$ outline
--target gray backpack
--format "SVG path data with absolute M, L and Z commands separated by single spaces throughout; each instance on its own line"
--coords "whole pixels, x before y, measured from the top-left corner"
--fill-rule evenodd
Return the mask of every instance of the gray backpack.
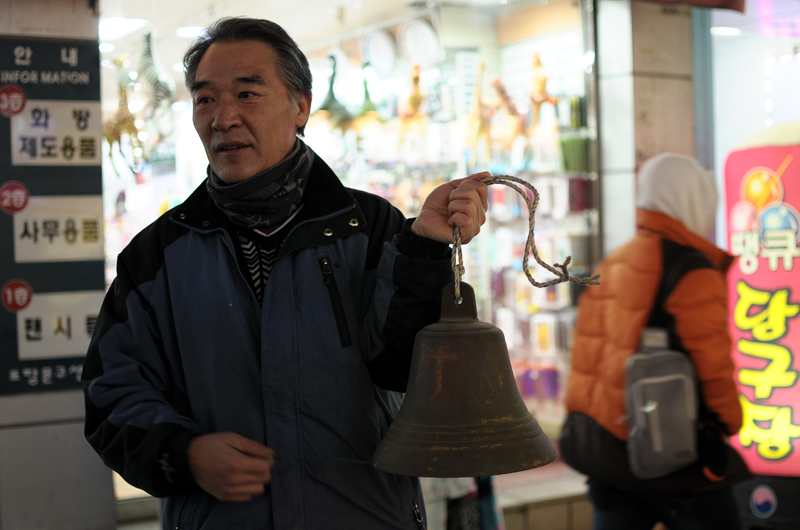
M 636 477 L 646 479 L 662 477 L 697 461 L 697 427 L 698 409 L 697 380 L 692 362 L 686 354 L 668 349 L 666 329 L 646 328 L 643 332 L 643 343 L 665 344 L 661 346 L 643 346 L 638 353 L 629 358 L 626 364 L 626 394 L 629 419 L 628 457 L 631 470 Z
M 674 330 L 672 318 L 663 307 L 668 297 L 683 275 L 694 269 L 712 267 L 707 257 L 695 249 L 664 240 L 664 251 L 670 253 L 665 261 L 665 270 L 647 327 L 643 331 L 639 351 L 626 361 L 626 402 L 629 419 L 629 438 L 627 444 L 629 465 L 634 476 L 643 479 L 663 477 L 697 461 L 697 434 L 698 414 L 701 404 L 694 365 L 682 346 Z

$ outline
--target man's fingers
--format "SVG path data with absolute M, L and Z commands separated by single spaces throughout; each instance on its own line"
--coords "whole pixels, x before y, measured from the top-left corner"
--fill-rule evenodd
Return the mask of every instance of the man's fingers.
M 476 173 L 469 176 L 460 180 L 481 180 L 483 179 L 491 176 L 491 173 L 488 171 L 484 171 L 482 172 Z
M 265 490 L 265 486 L 264 483 L 258 482 L 249 482 L 244 484 L 230 485 L 226 486 L 224 490 L 226 496 L 230 497 L 235 496 L 244 496 L 246 495 L 251 496 L 263 494 Z
M 247 502 L 251 501 L 253 497 L 261 495 L 265 492 L 265 487 L 263 483 L 250 483 L 250 484 L 234 487 L 229 487 L 220 492 L 218 499 L 227 502 Z
M 264 485 L 271 481 L 271 470 L 274 465 L 274 452 L 261 444 L 234 433 L 217 433 L 198 436 L 189 445 L 188 452 L 190 469 L 197 483 L 205 490 L 220 500 L 231 501 L 249 501 L 252 496 L 263 493 Z
M 243 460 L 232 465 L 227 471 L 220 474 L 207 490 L 220 500 L 231 502 L 248 502 L 255 496 L 263 494 L 265 489 L 265 485 L 271 483 L 271 473 L 270 466 L 263 460 L 242 455 Z
M 463 229 L 468 227 L 467 222 L 462 220 L 459 224 L 455 222 L 454 217 L 457 213 L 469 219 L 473 223 L 479 226 L 483 224 L 482 213 L 480 208 L 470 201 L 454 201 L 449 204 L 448 212 L 449 216 L 448 221 L 448 225 L 453 226 L 458 225 Z
M 250 482 L 267 482 L 270 478 L 273 465 L 259 458 L 254 458 L 242 454 L 240 459 L 230 461 L 227 469 L 223 471 L 225 475 L 225 482 L 233 485 L 244 484 Z
M 254 456 L 240 451 L 234 447 L 231 455 L 226 461 L 222 470 L 224 473 L 225 483 L 235 485 L 251 482 L 263 483 L 268 482 L 271 477 L 271 470 L 274 466 L 274 460 L 271 449 L 270 454 L 266 457 L 262 455 Z
M 425 200 L 421 210 L 411 228 L 414 233 L 422 237 L 445 243 L 451 243 L 453 239 L 453 227 L 458 225 L 462 232 L 462 242 L 466 243 L 478 233 L 480 225 L 486 221 L 486 210 L 488 206 L 488 185 L 479 181 L 492 175 L 487 172 L 481 172 L 462 179 L 457 179 L 438 186 Z
M 481 196 L 478 190 L 468 187 L 461 187 L 450 194 L 450 201 L 448 204 L 448 225 L 454 225 L 451 218 L 454 213 L 462 213 L 473 218 L 478 225 L 482 225 L 486 219 L 486 207 L 483 203 L 487 200 L 485 196 Z
M 481 188 L 488 188 L 487 184 L 480 182 L 483 179 L 492 176 L 488 171 L 480 173 L 474 174 L 467 177 L 456 179 L 449 181 L 444 184 L 455 190 L 462 186 L 475 187 L 476 189 Z
M 458 226 L 461 230 L 461 244 L 468 244 L 480 231 L 480 226 L 474 222 L 472 218 L 462 213 L 456 213 L 450 218 L 451 226 Z
M 274 451 L 271 449 L 253 440 L 237 435 L 233 435 L 229 441 L 230 445 L 242 453 L 256 458 L 260 458 L 266 461 L 274 461 Z
M 484 210 L 488 208 L 488 185 L 482 182 L 475 180 L 463 180 L 455 191 L 469 192 L 470 189 L 477 194 L 479 201 Z
M 456 189 L 452 191 L 449 197 L 447 225 L 452 226 L 459 226 L 462 232 L 462 243 L 466 244 L 480 232 L 480 228 L 486 219 L 486 204 L 488 200 L 487 185 L 475 180 L 463 180 Z

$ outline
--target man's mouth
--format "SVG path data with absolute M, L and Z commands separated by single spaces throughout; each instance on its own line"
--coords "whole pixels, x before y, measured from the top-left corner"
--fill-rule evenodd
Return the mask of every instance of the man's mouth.
M 216 149 L 217 151 L 224 152 L 231 151 L 243 148 L 249 147 L 248 144 L 236 142 L 226 142 L 218 145 Z

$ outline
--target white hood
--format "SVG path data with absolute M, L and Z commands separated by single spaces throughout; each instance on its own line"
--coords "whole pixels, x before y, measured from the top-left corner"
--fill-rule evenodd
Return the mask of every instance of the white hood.
M 684 155 L 672 153 L 662 153 L 649 159 L 641 166 L 638 177 L 637 207 L 665 214 L 683 223 L 688 229 L 704 238 L 709 237 L 713 225 L 718 198 L 714 174 L 700 165 L 695 158 Z

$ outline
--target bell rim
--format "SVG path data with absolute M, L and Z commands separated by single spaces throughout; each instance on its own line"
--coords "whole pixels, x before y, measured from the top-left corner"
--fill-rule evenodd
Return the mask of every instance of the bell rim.
M 431 446 L 427 444 L 423 447 L 395 442 L 387 437 L 381 442 L 372 459 L 373 466 L 382 471 L 409 476 L 432 477 L 458 477 L 499 475 L 517 472 L 544 466 L 554 461 L 559 456 L 553 443 L 543 431 L 530 438 L 486 445 L 473 444 L 462 447 Z M 509 460 L 509 454 L 517 456 Z

